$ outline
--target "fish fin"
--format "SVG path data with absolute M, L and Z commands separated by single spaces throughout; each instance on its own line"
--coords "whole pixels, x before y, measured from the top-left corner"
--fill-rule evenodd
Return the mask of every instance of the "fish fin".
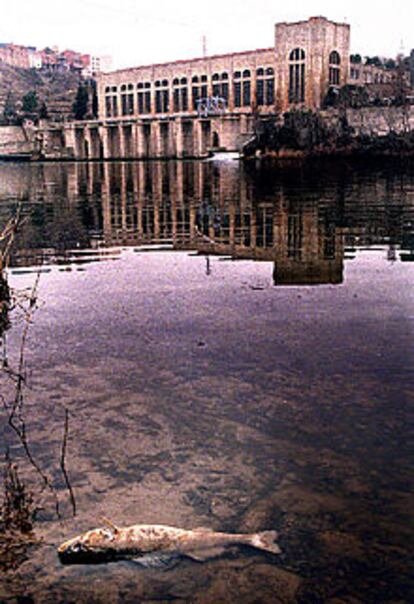
M 178 559 L 177 555 L 173 554 L 151 554 L 133 558 L 130 561 L 144 568 L 162 568 L 166 569 L 176 564 Z
M 225 552 L 225 547 L 212 547 L 201 550 L 196 550 L 189 552 L 185 552 L 185 556 L 200 562 L 206 561 L 206 560 L 217 557 L 221 555 Z
M 269 531 L 264 531 L 253 535 L 251 540 L 250 545 L 256 548 L 276 554 L 280 554 L 281 550 L 275 541 L 279 534 L 275 531 L 271 530 Z
M 105 517 L 102 517 L 102 522 L 114 531 L 114 533 L 116 533 L 120 530 L 112 521 Z

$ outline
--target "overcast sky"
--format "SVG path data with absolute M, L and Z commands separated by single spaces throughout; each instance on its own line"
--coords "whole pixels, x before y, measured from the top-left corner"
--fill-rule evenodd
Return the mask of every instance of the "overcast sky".
M 348 22 L 351 26 L 351 51 L 367 55 L 396 56 L 403 44 L 406 54 L 414 45 L 414 0 L 346 0 L 342 2 L 329 0 L 192 0 L 82 0 L 0 0 L 0 41 L 40 47 L 56 45 L 61 49 L 69 48 L 94 54 L 111 54 L 115 68 L 193 57 L 202 55 L 202 36 L 206 36 L 208 54 L 267 47 L 273 45 L 274 22 L 306 19 L 310 16 L 323 15 L 332 20 Z

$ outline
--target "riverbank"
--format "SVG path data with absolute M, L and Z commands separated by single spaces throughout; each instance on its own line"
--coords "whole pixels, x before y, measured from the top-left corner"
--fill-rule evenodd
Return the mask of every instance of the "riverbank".
M 355 127 L 355 114 L 351 119 L 346 111 L 336 114 L 335 119 L 321 113 L 296 111 L 284 114 L 282 117 L 256 122 L 254 137 L 244 149 L 244 157 L 248 159 L 260 157 L 270 157 L 278 159 L 301 159 L 319 157 L 366 158 L 393 157 L 397 158 L 406 157 L 414 157 L 414 130 L 409 128 L 408 120 L 405 128 L 393 129 L 391 123 L 388 131 L 384 133 L 380 128 L 376 129 L 364 126 L 363 114 L 361 112 L 359 124 Z
M 414 153 L 414 106 L 398 107 L 371 107 L 356 109 L 332 109 L 314 112 L 293 110 L 281 115 L 238 114 L 231 113 L 200 119 L 195 113 L 177 117 L 173 115 L 145 118 L 120 118 L 109 120 L 93 120 L 58 123 L 44 120 L 37 125 L 29 123 L 13 127 L 0 127 L 0 159 L 20 160 L 24 157 L 33 161 L 68 161 L 182 160 L 205 160 L 214 152 L 237 153 L 244 158 L 267 156 L 280 159 L 293 158 L 306 158 L 316 156 L 369 157 L 412 157 Z

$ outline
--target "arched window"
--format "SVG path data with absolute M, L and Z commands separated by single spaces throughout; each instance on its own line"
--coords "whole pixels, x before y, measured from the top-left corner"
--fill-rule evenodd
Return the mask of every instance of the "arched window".
M 188 95 L 187 80 L 186 76 L 181 78 L 175 78 L 173 81 L 173 106 L 174 112 L 188 111 Z
M 274 92 L 275 88 L 274 75 L 274 70 L 271 68 L 263 69 L 265 68 L 258 68 L 256 72 L 257 75 L 256 80 L 256 106 L 268 106 L 274 104 Z
M 212 91 L 213 97 L 218 97 L 224 99 L 228 104 L 229 96 L 229 92 L 228 75 L 226 71 L 221 74 L 213 74 L 212 79 L 213 80 Z
M 137 93 L 137 108 L 138 114 L 147 114 L 151 113 L 151 92 L 147 89 L 150 88 L 150 83 L 146 82 L 147 83 L 139 82 L 137 85 L 138 92 Z
M 155 113 L 167 113 L 169 110 L 169 97 L 168 80 L 164 80 L 160 81 L 158 79 L 155 83 L 156 88 L 158 88 L 155 93 Z
M 341 59 L 339 53 L 336 51 L 332 51 L 329 56 L 329 85 L 334 86 L 340 86 L 340 67 Z
M 246 69 L 242 72 L 237 70 L 234 74 L 234 83 L 233 87 L 234 101 L 234 107 L 243 107 L 251 105 L 251 70 Z
M 329 63 L 333 65 L 340 65 L 341 61 L 339 53 L 336 51 L 332 51 L 330 54 L 329 59 Z
M 105 98 L 105 111 L 106 117 L 118 117 L 118 104 L 117 89 L 116 85 L 111 87 L 107 87 Z
M 195 112 L 198 108 L 198 101 L 201 99 L 206 99 L 208 96 L 208 88 L 207 83 L 208 79 L 206 75 L 199 76 L 193 76 L 192 81 L 192 107 Z
M 305 59 L 305 52 L 303 49 L 297 48 L 293 50 L 292 50 L 290 54 L 289 59 L 291 61 L 304 61 Z
M 132 115 L 134 112 L 134 94 L 130 90 L 130 85 L 123 84 L 121 87 L 121 113 L 123 116 Z
M 305 100 L 305 51 L 300 48 L 295 48 L 290 52 L 289 59 L 289 103 L 303 103 Z

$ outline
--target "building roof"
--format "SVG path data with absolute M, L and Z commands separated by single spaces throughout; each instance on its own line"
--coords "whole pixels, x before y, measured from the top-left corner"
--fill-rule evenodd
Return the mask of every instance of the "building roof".
M 180 65 L 200 61 L 206 61 L 236 56 L 249 55 L 264 52 L 275 51 L 274 47 L 268 47 L 259 49 L 242 51 L 232 52 L 192 58 L 153 64 L 141 65 L 120 69 L 109 72 L 103 75 L 109 75 L 127 72 L 134 70 L 164 67 L 172 65 Z

